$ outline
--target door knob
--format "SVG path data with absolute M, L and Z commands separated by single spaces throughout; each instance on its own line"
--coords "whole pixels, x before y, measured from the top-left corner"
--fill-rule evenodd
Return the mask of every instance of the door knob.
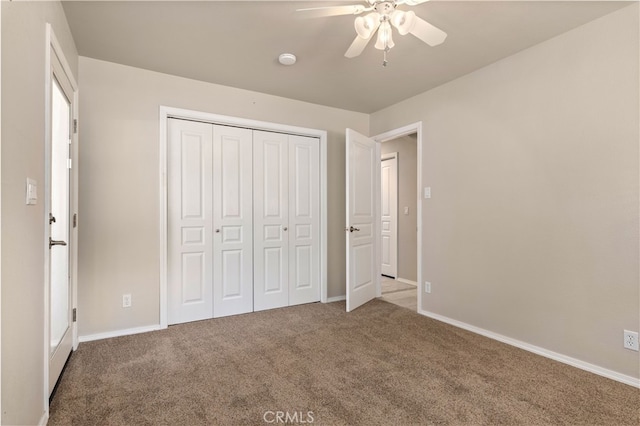
M 286 231 L 289 229 L 286 227 L 284 227 L 283 230 Z
M 360 231 L 360 229 L 358 228 L 356 228 L 352 226 L 348 227 L 350 228 L 345 228 L 345 231 L 353 232 L 356 231 Z
M 216 233 L 220 233 L 220 229 L 216 229 L 215 231 Z
M 50 236 L 49 239 L 49 248 L 56 245 L 65 246 L 67 246 L 67 244 L 65 241 L 53 240 Z
M 53 213 L 49 213 L 49 224 L 55 223 L 56 222 L 56 218 L 51 214 Z

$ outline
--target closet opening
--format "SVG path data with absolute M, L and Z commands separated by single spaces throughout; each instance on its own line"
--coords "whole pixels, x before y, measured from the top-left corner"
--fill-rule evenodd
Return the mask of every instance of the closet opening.
M 172 324 L 321 301 L 326 303 L 326 131 L 296 127 L 165 107 L 161 107 L 160 125 L 161 221 L 160 321 L 162 329 Z

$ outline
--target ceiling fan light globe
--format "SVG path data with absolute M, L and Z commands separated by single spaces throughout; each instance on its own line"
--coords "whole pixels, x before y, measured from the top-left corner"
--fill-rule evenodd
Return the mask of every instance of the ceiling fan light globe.
M 406 12 L 395 10 L 391 17 L 391 22 L 398 30 L 399 34 L 405 35 L 411 32 L 415 26 L 416 20 L 416 14 L 412 11 Z
M 394 43 L 392 37 L 392 31 L 391 26 L 388 21 L 383 21 L 380 25 L 378 32 L 378 36 L 376 41 L 375 48 L 380 50 L 384 50 L 389 49 L 394 47 Z
M 376 30 L 379 23 L 379 15 L 376 13 L 372 13 L 366 16 L 356 18 L 354 24 L 355 29 L 358 36 L 365 39 L 369 39 L 375 30 Z

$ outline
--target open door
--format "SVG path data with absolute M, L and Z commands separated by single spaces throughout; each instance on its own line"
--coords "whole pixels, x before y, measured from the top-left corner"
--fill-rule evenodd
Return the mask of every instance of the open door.
M 48 241 L 44 241 L 48 248 L 47 269 L 49 273 L 47 279 L 49 302 L 48 358 L 49 364 L 48 390 L 51 395 L 73 347 L 73 291 L 70 278 L 70 244 L 71 228 L 70 211 L 72 198 L 70 186 L 71 178 L 71 150 L 73 127 L 74 88 L 53 48 L 51 52 L 50 122 L 50 140 L 47 144 L 50 151 L 48 169 L 48 185 L 46 189 L 48 212 Z
M 347 271 L 346 310 L 349 312 L 371 300 L 377 296 L 377 282 L 379 278 L 379 257 L 377 248 L 378 228 L 376 217 L 376 209 L 379 192 L 380 174 L 380 158 L 379 145 L 373 140 L 350 129 L 346 129 L 346 248 L 347 256 L 346 263 Z

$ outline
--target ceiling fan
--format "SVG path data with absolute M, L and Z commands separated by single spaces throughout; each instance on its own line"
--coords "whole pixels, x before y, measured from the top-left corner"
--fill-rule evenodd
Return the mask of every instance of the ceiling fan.
M 297 11 L 312 13 L 316 16 L 333 16 L 353 14 L 357 15 L 367 12 L 372 12 L 364 16 L 356 17 L 354 25 L 357 36 L 344 55 L 349 59 L 360 55 L 373 37 L 377 30 L 377 39 L 374 47 L 384 52 L 383 66 L 387 66 L 386 54 L 395 44 L 392 38 L 392 27 L 395 27 L 400 35 L 405 35 L 409 33 L 431 46 L 436 46 L 442 43 L 447 36 L 445 32 L 420 18 L 412 11 L 403 11 L 396 8 L 401 5 L 415 6 L 429 0 L 362 0 L 365 4 L 299 9 Z

